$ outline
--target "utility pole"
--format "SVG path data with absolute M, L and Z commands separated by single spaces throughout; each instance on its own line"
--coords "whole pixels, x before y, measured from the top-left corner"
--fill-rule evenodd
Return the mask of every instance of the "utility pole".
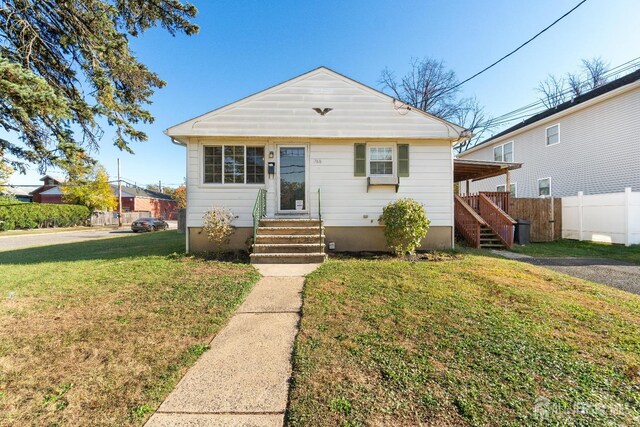
M 163 192 L 162 188 L 162 184 L 160 179 L 159 182 L 159 184 L 158 189 L 161 194 Z
M 119 227 L 122 227 L 122 195 L 121 174 L 120 160 L 118 157 L 117 161 L 118 177 L 118 223 Z

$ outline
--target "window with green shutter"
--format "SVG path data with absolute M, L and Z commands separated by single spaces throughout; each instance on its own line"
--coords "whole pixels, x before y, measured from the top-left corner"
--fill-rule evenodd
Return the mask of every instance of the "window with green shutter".
M 409 144 L 398 144 L 397 148 L 398 152 L 398 177 L 409 177 Z
M 366 144 L 360 143 L 356 143 L 354 146 L 354 176 L 360 177 L 361 175 L 362 177 L 366 176 Z

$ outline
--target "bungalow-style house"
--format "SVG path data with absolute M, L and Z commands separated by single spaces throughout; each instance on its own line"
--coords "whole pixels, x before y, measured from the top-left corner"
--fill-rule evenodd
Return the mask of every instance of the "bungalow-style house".
M 459 186 L 464 194 L 466 187 L 472 194 L 481 191 L 510 191 L 513 197 L 554 197 L 575 196 L 581 190 L 585 195 L 622 192 L 629 186 L 634 192 L 640 190 L 640 69 L 563 103 L 540 113 L 488 139 L 459 155 L 460 159 L 466 160 L 512 162 L 522 163 L 522 167 L 511 172 L 509 188 L 503 178 L 492 178 Z
M 387 251 L 382 226 L 377 222 L 386 204 L 399 198 L 410 197 L 424 204 L 431 226 L 421 248 L 451 248 L 454 244 L 454 163 L 452 146 L 468 137 L 463 128 L 405 104 L 387 95 L 324 67 L 321 67 L 280 84 L 172 127 L 165 131 L 175 144 L 186 147 L 187 184 L 186 241 L 187 251 L 204 251 L 212 248 L 202 230 L 204 214 L 213 207 L 229 209 L 236 216 L 233 224 L 236 228 L 230 243 L 232 249 L 246 248 L 247 241 L 253 238 L 252 262 L 291 262 L 318 261 L 324 259 L 325 242 L 331 251 Z

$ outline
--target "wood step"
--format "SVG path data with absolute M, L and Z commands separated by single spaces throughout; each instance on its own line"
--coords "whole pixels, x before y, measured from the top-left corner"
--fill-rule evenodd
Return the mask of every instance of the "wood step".
M 260 263 L 287 264 L 321 263 L 325 261 L 326 255 L 324 252 L 316 252 L 312 253 L 300 253 L 296 254 L 286 253 L 254 253 L 250 255 L 251 263 L 255 264 Z
M 266 227 L 258 227 L 257 232 L 258 235 L 313 235 L 318 236 L 324 229 L 324 227 L 305 227 L 307 226 L 299 227 L 285 227 L 270 226 Z
M 314 243 L 271 243 L 267 244 L 253 244 L 253 253 L 285 253 L 289 254 L 310 253 L 319 252 L 324 253 L 325 248 L 324 244 Z

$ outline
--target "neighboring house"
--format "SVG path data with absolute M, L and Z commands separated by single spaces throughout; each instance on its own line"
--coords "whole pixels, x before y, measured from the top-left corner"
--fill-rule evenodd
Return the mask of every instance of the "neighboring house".
M 500 133 L 459 155 L 460 159 L 491 160 L 522 163 L 521 169 L 511 172 L 510 184 L 512 195 L 519 197 L 532 197 L 551 196 L 555 197 L 574 196 L 581 190 L 585 194 L 595 194 L 623 192 L 626 187 L 631 187 L 633 191 L 640 191 L 640 70 L 638 70 L 553 108 L 536 115 Z M 505 178 L 501 177 L 470 183 L 470 192 L 505 190 Z M 463 193 L 466 185 L 460 185 Z
M 38 203 L 42 203 L 61 204 L 65 203 L 62 199 L 62 193 L 58 185 L 63 184 L 64 180 L 48 175 L 46 175 L 39 179 L 43 182 L 43 185 L 37 188 L 30 193 L 32 197 L 32 201 Z
M 288 251 L 315 252 L 310 258 L 324 253 L 318 222 L 321 215 L 325 240 L 339 251 L 378 251 L 387 249 L 378 219 L 385 205 L 399 198 L 410 197 L 424 204 L 431 225 L 422 248 L 451 248 L 454 242 L 453 163 L 452 146 L 467 137 L 463 128 L 402 103 L 389 96 L 324 67 L 320 67 L 283 83 L 165 130 L 175 143 L 186 147 L 187 185 L 187 251 L 203 251 L 211 248 L 202 230 L 204 214 L 213 207 L 229 208 L 236 217 L 232 225 L 237 227 L 230 246 L 245 249 L 247 239 L 254 235 L 254 215 L 265 218 L 256 232 L 258 241 L 252 257 L 285 260 Z M 316 240 L 291 237 L 304 234 L 300 224 L 310 233 L 315 233 Z
M 135 186 L 122 186 L 122 208 L 123 212 L 135 212 L 139 211 L 144 212 L 149 211 L 152 216 L 167 219 L 176 219 L 177 203 L 171 196 L 160 192 L 145 189 Z M 40 179 L 45 184 L 31 192 L 34 202 L 56 204 L 64 204 L 63 195 L 60 185 L 63 181 L 46 175 Z M 118 192 L 117 186 L 113 185 L 111 186 L 115 196 L 117 196 Z
M 21 202 L 32 202 L 32 197 L 30 193 L 33 188 L 38 186 L 30 185 L 21 185 L 5 184 L 0 192 L 0 195 L 5 196 L 10 196 Z
M 145 211 L 150 211 L 152 216 L 171 220 L 176 219 L 177 203 L 171 196 L 163 193 L 134 186 L 122 186 L 122 208 L 123 212 Z M 115 195 L 118 196 L 118 189 L 116 185 L 112 186 Z

